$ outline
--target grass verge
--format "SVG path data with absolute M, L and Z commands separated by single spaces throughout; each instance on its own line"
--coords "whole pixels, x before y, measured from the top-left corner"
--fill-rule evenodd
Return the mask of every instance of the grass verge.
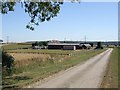
M 114 48 L 114 49 L 110 57 L 110 59 L 107 69 L 105 76 L 102 83 L 101 88 L 118 88 L 118 80 L 120 83 L 120 78 L 118 76 L 118 59 L 120 59 L 120 58 L 117 57 L 120 56 L 120 47 L 118 48 Z

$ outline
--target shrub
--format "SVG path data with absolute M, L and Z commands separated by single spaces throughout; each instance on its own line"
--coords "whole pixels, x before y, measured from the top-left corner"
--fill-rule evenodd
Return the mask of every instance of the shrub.
M 9 55 L 3 51 L 2 52 L 2 64 L 3 76 L 6 75 L 4 76 L 9 75 L 11 75 L 13 73 L 14 69 L 14 58 L 10 55 Z

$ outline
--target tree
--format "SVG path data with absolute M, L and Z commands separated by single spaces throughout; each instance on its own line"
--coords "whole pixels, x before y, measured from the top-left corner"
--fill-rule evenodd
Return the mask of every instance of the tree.
M 32 43 L 32 48 L 36 47 L 35 46 L 35 43 Z
M 49 43 L 44 41 L 43 44 L 43 46 L 47 46 L 48 44 Z
M 40 45 L 39 44 L 37 41 L 33 44 L 36 46 Z
M 14 69 L 13 70 L 14 66 L 14 58 L 3 51 L 2 52 L 2 65 L 3 73 L 4 75 L 2 76 L 7 75 L 11 75 L 12 74 Z
M 103 49 L 101 42 L 97 42 L 97 47 L 94 49 Z
M 21 7 L 23 7 L 26 14 L 27 12 L 30 18 L 30 22 L 26 25 L 26 29 L 27 28 L 31 30 L 34 30 L 34 25 L 39 25 L 40 21 L 41 22 L 52 20 L 50 19 L 56 17 L 60 10 L 61 3 L 62 5 L 63 3 L 64 2 L 59 2 L 59 0 L 58 1 L 56 0 L 48 0 L 51 2 L 46 2 L 44 0 L 40 0 L 45 2 L 23 2 L 21 1 L 23 0 L 20 0 L 20 2 L 7 2 L 7 0 L 3 1 L 1 6 L 0 8 L 0 12 L 3 14 L 8 14 L 9 11 L 14 11 L 14 6 L 15 8 L 16 3 L 20 3 L 21 5 Z
M 19 0 L 19 2 L 8 2 L 11 0 L 3 0 L 3 2 L 0 2 L 0 12 L 3 14 L 8 14 L 9 11 L 14 11 L 14 8 L 17 3 L 20 3 L 22 8 L 24 8 L 25 13 L 27 13 L 29 15 L 30 19 L 29 23 L 26 25 L 26 28 L 32 30 L 34 30 L 34 25 L 39 25 L 40 22 L 48 21 L 52 20 L 50 19 L 53 18 L 57 16 L 60 10 L 61 5 L 63 4 L 63 0 L 38 0 L 38 3 L 37 0 L 33 1 L 35 0 L 30 0 L 25 2 L 21 2 L 24 0 Z M 71 0 L 71 2 L 80 2 L 80 0 Z M 12 0 L 14 1 L 16 0 Z
M 42 46 L 44 44 L 41 42 L 39 42 L 39 46 Z

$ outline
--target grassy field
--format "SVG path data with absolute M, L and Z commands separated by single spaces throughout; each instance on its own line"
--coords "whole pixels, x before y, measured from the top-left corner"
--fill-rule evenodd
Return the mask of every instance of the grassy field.
M 55 55 L 47 54 L 39 54 L 25 53 L 8 53 L 15 58 L 15 62 L 14 63 L 16 67 L 19 67 L 27 65 L 31 63 L 33 63 L 33 61 L 36 62 L 34 61 L 43 62 L 50 60 L 62 60 L 64 58 L 70 57 L 67 55 L 59 55 L 53 54 Z
M 28 64 L 28 65 L 18 68 L 17 67 L 15 72 L 12 76 L 8 76 L 3 79 L 3 86 L 4 88 L 11 87 L 22 87 L 35 82 L 49 76 L 58 72 L 62 70 L 66 70 L 66 69 L 71 67 L 75 65 L 85 61 L 89 59 L 89 58 L 94 56 L 98 54 L 99 53 L 103 52 L 105 49 L 101 50 L 90 50 L 76 51 L 76 56 L 69 56 L 66 58 L 67 57 L 60 58 L 50 59 L 45 61 L 41 61 L 37 59 L 32 61 L 33 62 Z M 59 51 L 57 51 L 55 52 L 59 52 Z M 58 55 L 54 56 L 57 57 L 57 56 Z M 60 51 L 60 53 L 61 52 L 63 51 Z
M 118 76 L 118 60 L 120 60 L 120 58 L 117 57 L 120 56 L 120 47 L 118 48 L 114 48 L 114 49 L 110 57 L 110 62 L 109 62 L 107 71 L 104 79 L 103 78 L 103 82 L 101 86 L 103 88 L 118 88 L 118 81 L 120 84 L 120 78 Z M 119 74 L 119 76 L 120 76 L 120 75 Z
M 2 89 L 2 71 L 1 68 L 2 70 L 2 65 L 0 63 L 0 90 Z
M 33 53 L 46 54 L 60 54 L 64 55 L 65 54 L 69 54 L 73 52 L 77 52 L 73 50 L 42 50 L 28 49 L 20 49 L 18 50 L 7 50 L 8 53 Z
M 12 50 L 19 49 L 32 47 L 32 45 L 26 45 L 28 44 L 24 45 L 14 44 L 9 44 L 11 45 L 6 45 L 2 46 L 2 49 L 5 50 Z

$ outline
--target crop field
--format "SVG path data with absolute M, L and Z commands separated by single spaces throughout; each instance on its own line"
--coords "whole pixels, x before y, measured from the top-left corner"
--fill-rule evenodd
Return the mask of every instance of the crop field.
M 27 53 L 23 54 L 25 53 L 7 53 L 14 57 L 16 61 L 20 61 L 29 59 L 33 59 L 38 58 L 44 61 L 44 59 L 48 58 L 49 60 L 50 56 L 48 53 L 48 55 L 46 54 L 47 55 L 39 54 L 34 54 L 30 53 L 32 54 Z
M 77 51 L 69 50 L 42 50 L 28 49 L 22 49 L 25 48 L 29 48 L 32 46 L 30 45 L 22 45 L 16 44 L 12 44 L 10 45 L 6 45 L 2 46 L 2 48 L 5 52 L 12 53 L 32 53 L 45 54 L 57 54 L 66 55 L 70 54 L 74 52 L 78 52 Z M 79 50 L 78 49 L 78 51 L 79 51 Z
M 10 54 L 13 58 L 14 56 L 15 62 L 14 60 L 15 67 L 19 68 L 23 66 L 25 66 L 31 63 L 36 62 L 45 62 L 51 60 L 59 60 L 59 61 L 63 59 L 64 58 L 70 57 L 66 55 L 59 55 L 53 54 L 55 55 L 51 54 L 53 55 L 49 54 L 39 54 L 25 53 L 7 53 Z
M 42 50 L 28 49 L 20 49 L 18 50 L 7 50 L 8 53 L 33 53 L 46 54 L 59 54 L 63 55 L 66 54 L 66 55 L 74 52 L 78 52 L 77 51 L 69 50 Z
M 9 53 L 11 55 L 15 58 L 15 71 L 13 75 L 12 76 L 8 76 L 3 79 L 3 88 L 18 87 L 23 87 L 27 85 L 31 84 L 39 80 L 41 80 L 47 77 L 60 71 L 65 70 L 75 65 L 85 61 L 89 59 L 89 58 L 94 56 L 106 50 L 107 49 L 103 49 L 101 50 L 80 50 L 76 51 L 62 50 L 32 50 L 32 52 L 47 52 L 47 54 L 29 53 L 28 52 L 28 51 L 31 52 L 31 50 L 8 50 Z M 61 55 L 61 53 L 67 53 L 71 54 L 72 53 L 74 55 Z M 14 51 L 14 53 L 11 53 L 9 51 Z M 22 53 L 15 53 L 16 52 L 24 52 Z M 23 53 L 26 52 L 28 53 Z
M 2 49 L 5 50 L 13 50 L 17 49 L 28 48 L 32 47 L 32 45 L 26 45 L 28 44 L 24 45 L 14 44 L 9 44 L 11 45 L 6 45 L 2 46 Z

